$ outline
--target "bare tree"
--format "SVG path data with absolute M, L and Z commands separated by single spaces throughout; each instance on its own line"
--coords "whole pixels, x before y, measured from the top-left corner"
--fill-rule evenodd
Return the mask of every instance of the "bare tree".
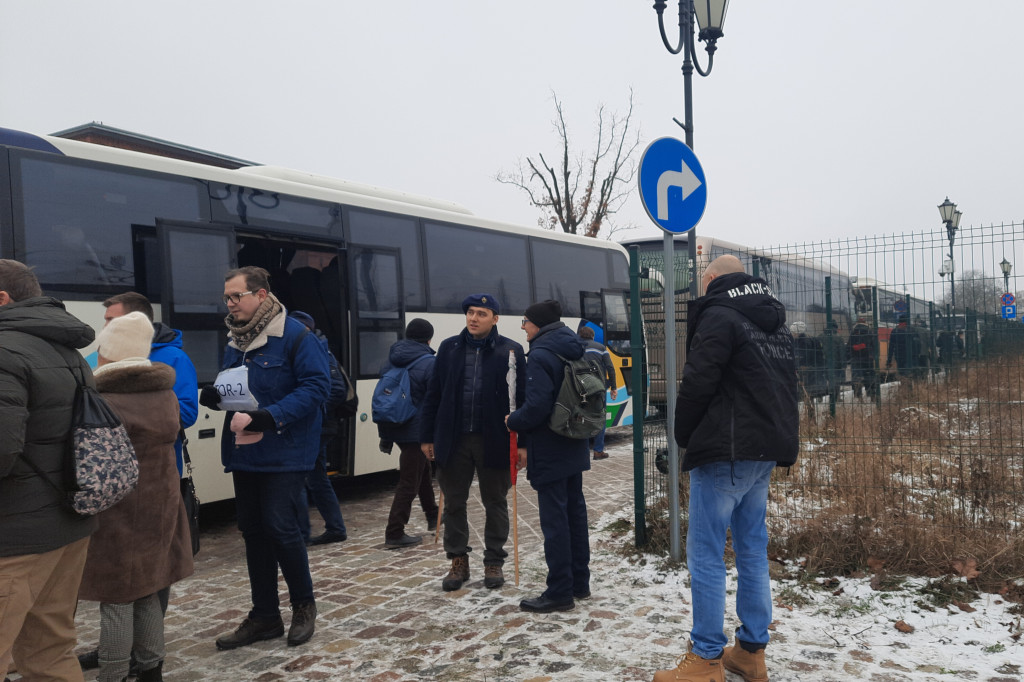
M 992 276 L 981 270 L 969 270 L 961 274 L 956 272 L 956 308 L 958 312 L 968 309 L 980 312 L 993 312 L 997 310 L 1000 302 L 1003 282 L 1001 276 Z M 942 301 L 943 307 L 952 301 L 947 287 L 943 292 Z
M 626 115 L 609 113 L 603 104 L 598 109 L 595 147 L 588 157 L 571 149 L 570 135 L 565 120 L 562 103 L 552 92 L 557 118 L 552 122 L 561 142 L 560 159 L 557 170 L 547 162 L 543 153 L 520 162 L 516 171 L 499 173 L 496 178 L 499 182 L 517 187 L 524 191 L 532 204 L 545 212 L 537 224 L 550 229 L 561 229 L 567 233 L 596 237 L 606 228 L 607 236 L 624 227 L 614 225 L 612 219 L 632 191 L 637 165 L 634 157 L 640 144 L 640 131 L 632 129 L 633 93 L 631 88 Z

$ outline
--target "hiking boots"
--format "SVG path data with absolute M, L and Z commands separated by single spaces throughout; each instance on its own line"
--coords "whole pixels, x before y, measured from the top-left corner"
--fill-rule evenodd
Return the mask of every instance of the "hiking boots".
M 491 589 L 500 588 L 504 583 L 504 579 L 502 567 L 498 565 L 485 565 L 485 571 L 484 584 L 486 588 Z
M 606 459 L 610 456 L 606 452 L 602 451 L 594 451 L 593 458 L 595 460 L 601 460 Z
M 456 556 L 452 559 L 452 564 L 448 574 L 443 580 L 442 585 L 443 591 L 455 591 L 461 588 L 464 582 L 468 580 L 470 575 L 468 556 L 464 554 Z
M 676 668 L 669 670 L 663 670 L 656 672 L 653 678 L 653 682 L 725 682 L 724 670 L 721 659 L 705 659 L 690 651 L 678 659 Z
M 763 647 L 754 652 L 748 651 L 742 647 L 741 642 L 737 638 L 735 646 L 727 647 L 723 650 L 722 663 L 726 670 L 742 676 L 745 682 L 769 682 L 765 658 L 765 651 Z
M 234 633 L 216 639 L 216 647 L 221 650 L 229 650 L 249 645 L 255 642 L 279 637 L 284 634 L 284 626 L 280 617 L 274 620 L 266 620 L 247 617 Z
M 162 671 L 163 661 L 159 661 L 157 665 L 147 670 L 141 670 L 136 677 L 136 682 L 163 682 Z
M 292 619 L 288 634 L 287 642 L 288 646 L 295 646 L 300 645 L 308 641 L 314 635 L 317 612 L 315 602 L 309 601 L 292 607 L 293 613 Z

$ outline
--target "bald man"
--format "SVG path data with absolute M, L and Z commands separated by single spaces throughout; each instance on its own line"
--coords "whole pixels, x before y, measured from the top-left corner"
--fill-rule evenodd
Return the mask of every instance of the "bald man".
M 654 682 L 725 682 L 724 669 L 740 675 L 748 682 L 768 679 L 765 658 L 772 612 L 767 556 L 766 508 L 769 479 L 774 466 L 790 466 L 796 461 L 798 424 L 797 389 L 792 336 L 785 325 L 786 311 L 766 281 L 746 275 L 739 259 L 727 254 L 708 265 L 701 282 L 706 294 L 691 304 L 687 341 L 687 359 L 676 405 L 674 437 L 685 453 L 682 468 L 689 473 L 690 485 L 687 561 L 690 573 L 693 622 L 688 650 L 675 669 L 656 672 Z M 726 594 L 726 569 L 723 558 L 728 530 L 732 533 L 738 577 L 736 612 L 741 622 L 732 647 L 723 631 Z

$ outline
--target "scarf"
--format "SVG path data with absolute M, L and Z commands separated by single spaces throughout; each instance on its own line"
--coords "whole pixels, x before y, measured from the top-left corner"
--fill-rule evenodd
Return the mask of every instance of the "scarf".
M 256 311 L 251 320 L 246 323 L 236 323 L 231 313 L 225 319 L 225 323 L 236 345 L 244 352 L 255 340 L 275 317 L 282 312 L 283 308 L 280 302 L 271 292 Z

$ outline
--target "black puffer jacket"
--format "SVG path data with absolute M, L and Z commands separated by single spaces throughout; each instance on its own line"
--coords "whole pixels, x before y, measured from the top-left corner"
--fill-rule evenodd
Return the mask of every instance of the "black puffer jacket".
M 686 448 L 682 470 L 687 471 L 710 462 L 746 460 L 773 461 L 787 467 L 796 461 L 798 449 L 797 383 L 792 339 L 785 325 L 785 307 L 776 299 L 765 281 L 741 272 L 717 276 L 708 286 L 707 294 L 690 304 L 687 360 L 675 410 L 675 438 L 679 446 Z
M 27 457 L 58 486 L 63 486 L 63 464 L 69 437 L 77 382 L 68 362 L 78 363 L 76 368 L 91 386 L 95 386 L 88 364 L 76 350 L 88 346 L 95 337 L 93 329 L 67 312 L 62 303 L 53 298 L 37 297 L 0 307 L 0 557 L 43 553 L 57 549 L 90 535 L 96 528 L 96 518 L 79 516 L 68 508 L 57 491 L 23 460 Z M 55 346 L 63 346 L 63 356 Z

